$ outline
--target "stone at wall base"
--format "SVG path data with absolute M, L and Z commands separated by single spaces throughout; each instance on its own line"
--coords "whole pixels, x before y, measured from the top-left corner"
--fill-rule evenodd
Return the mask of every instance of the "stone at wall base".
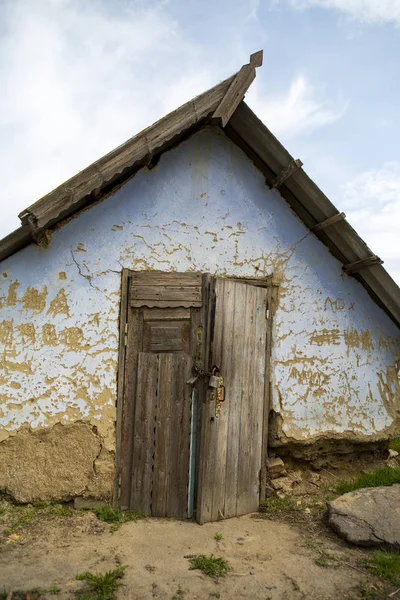
M 104 500 L 100 500 L 91 498 L 79 497 L 75 497 L 74 500 L 74 508 L 78 510 L 85 509 L 94 509 L 99 508 L 106 505 L 107 504 Z

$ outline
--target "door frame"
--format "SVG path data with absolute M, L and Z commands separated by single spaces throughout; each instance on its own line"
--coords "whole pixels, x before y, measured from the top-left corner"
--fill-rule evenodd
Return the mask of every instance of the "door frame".
M 129 436 L 129 429 L 133 426 L 132 413 L 133 406 L 129 406 L 125 392 L 125 379 L 128 343 L 128 318 L 131 275 L 138 271 L 123 268 L 121 274 L 121 290 L 119 320 L 119 336 L 117 378 L 116 411 L 116 442 L 114 486 L 112 503 L 115 508 L 126 509 L 130 507 L 120 504 L 121 478 L 121 473 L 123 462 L 127 468 L 131 469 L 132 457 L 128 447 L 127 456 L 122 456 L 122 441 L 124 434 Z M 266 485 L 267 473 L 266 468 L 268 453 L 268 433 L 269 411 L 271 395 L 272 368 L 271 363 L 273 318 L 277 304 L 277 295 L 279 284 L 275 281 L 273 274 L 262 277 L 247 277 L 229 276 L 225 278 L 267 289 L 267 309 L 266 316 L 267 322 L 263 422 L 260 488 L 260 502 L 264 501 L 266 496 Z M 215 293 L 212 281 L 221 276 L 203 273 L 203 329 L 202 358 L 204 366 L 208 364 L 210 346 L 213 334 L 211 330 L 213 303 L 215 308 Z M 202 433 L 201 429 L 197 431 L 196 468 L 199 462 Z M 199 406 L 201 407 L 206 389 L 204 382 L 200 385 L 199 394 Z M 201 425 L 201 409 L 198 415 L 198 425 Z M 199 487 L 196 482 L 196 496 Z

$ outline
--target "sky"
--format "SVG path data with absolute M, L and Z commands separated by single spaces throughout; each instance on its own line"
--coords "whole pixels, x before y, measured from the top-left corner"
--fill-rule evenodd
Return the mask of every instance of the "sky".
M 303 160 L 303 167 L 385 264 L 383 265 L 400 285 L 400 0 L 151 0 L 0 0 L 0 239 L 19 226 L 18 213 L 70 177 L 170 111 L 237 71 L 258 49 L 264 49 L 264 63 L 246 97 L 248 104 L 295 158 Z

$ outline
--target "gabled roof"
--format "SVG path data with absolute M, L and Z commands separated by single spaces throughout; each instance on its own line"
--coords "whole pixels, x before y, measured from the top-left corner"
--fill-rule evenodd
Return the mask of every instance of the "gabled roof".
M 382 261 L 374 254 L 346 220 L 345 215 L 336 208 L 304 171 L 300 160 L 295 160 L 242 100 L 255 75 L 256 68 L 262 65 L 262 51 L 251 55 L 249 63 L 243 66 L 240 71 L 166 116 L 94 163 L 20 213 L 21 227 L 0 241 L 0 262 L 33 241 L 37 242 L 44 237 L 48 229 L 110 192 L 114 186 L 119 185 L 145 166 L 150 168 L 155 165 L 160 155 L 206 124 L 221 126 L 227 135 L 248 155 L 265 176 L 267 186 L 276 188 L 302 221 L 329 249 L 336 258 L 342 262 L 344 271 L 358 279 L 375 301 L 392 319 L 400 328 L 400 289 L 382 265 Z

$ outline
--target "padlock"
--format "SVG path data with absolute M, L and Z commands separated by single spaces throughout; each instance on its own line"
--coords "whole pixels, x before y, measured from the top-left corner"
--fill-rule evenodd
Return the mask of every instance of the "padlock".
M 220 387 L 220 382 L 221 378 L 215 375 L 211 375 L 209 381 L 209 386 L 213 388 L 216 388 Z

